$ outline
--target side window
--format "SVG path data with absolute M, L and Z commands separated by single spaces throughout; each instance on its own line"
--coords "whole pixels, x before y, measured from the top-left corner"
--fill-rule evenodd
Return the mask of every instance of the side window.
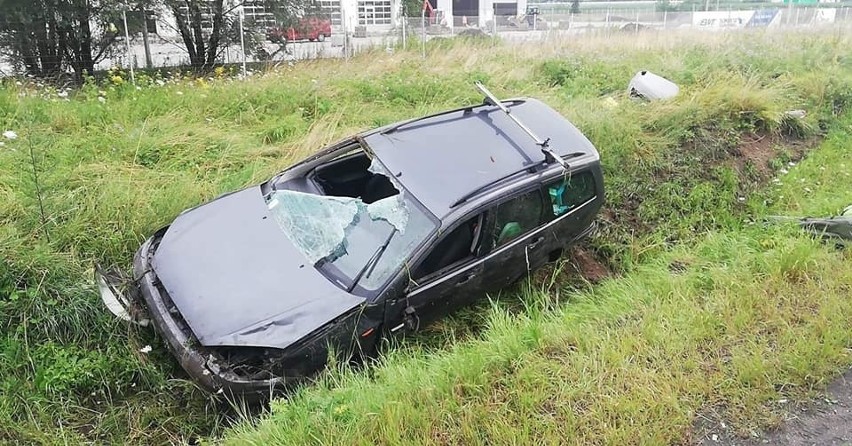
M 544 190 L 547 195 L 550 206 L 549 215 L 553 217 L 558 217 L 581 205 L 596 195 L 595 189 L 596 185 L 595 179 L 590 170 L 563 177 L 556 181 L 545 186 Z
M 476 255 L 482 221 L 482 217 L 478 215 L 461 224 L 438 242 L 417 269 L 414 275 L 417 280 L 454 264 L 459 263 Z
M 503 245 L 534 229 L 540 225 L 543 206 L 540 191 L 534 190 L 498 205 L 494 212 L 494 224 L 490 236 L 491 247 L 495 248 Z

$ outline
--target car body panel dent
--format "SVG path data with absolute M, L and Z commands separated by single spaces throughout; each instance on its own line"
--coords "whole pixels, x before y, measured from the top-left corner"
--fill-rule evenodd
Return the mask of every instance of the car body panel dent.
M 258 187 L 252 187 L 209 203 L 179 216 L 165 233 L 153 257 L 153 270 L 201 344 L 207 346 L 231 346 L 246 345 L 284 348 L 365 301 L 363 298 L 351 295 L 332 283 L 312 266 L 282 232 L 271 217 Z

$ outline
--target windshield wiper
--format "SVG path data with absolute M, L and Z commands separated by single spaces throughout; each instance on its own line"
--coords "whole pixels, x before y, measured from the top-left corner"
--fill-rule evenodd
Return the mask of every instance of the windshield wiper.
M 382 245 L 377 248 L 377 249 L 364 266 L 355 277 L 347 292 L 351 293 L 362 277 L 369 277 L 384 252 L 387 248 L 397 231 L 398 230 L 394 227 L 391 233 Z

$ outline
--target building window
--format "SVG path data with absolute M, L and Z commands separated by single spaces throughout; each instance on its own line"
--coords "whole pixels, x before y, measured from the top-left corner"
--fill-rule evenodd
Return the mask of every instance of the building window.
M 142 19 L 142 12 L 137 10 L 129 11 L 126 14 L 128 25 L 128 30 L 131 35 L 142 33 L 144 24 L 147 28 L 148 33 L 157 34 L 157 18 L 154 12 L 150 11 L 146 11 L 145 20 Z M 123 22 L 117 23 L 117 27 L 122 35 L 124 34 L 123 26 Z
M 266 11 L 263 5 L 263 0 L 245 0 L 243 3 L 244 19 L 249 23 L 259 26 L 276 26 L 276 21 L 272 13 Z
M 213 15 L 212 13 L 213 9 L 210 1 L 198 2 L 199 9 L 201 14 L 201 28 L 205 31 L 211 31 L 213 24 Z M 190 9 L 185 5 L 181 5 L 179 9 L 181 15 L 186 23 L 190 23 Z
M 244 15 L 244 20 L 249 24 L 261 26 L 272 26 L 276 25 L 276 21 L 272 13 L 266 11 L 263 5 L 264 0 L 246 0 L 242 3 Z M 198 1 L 199 8 L 201 13 L 201 26 L 204 31 L 212 31 L 213 23 L 213 1 Z M 180 5 L 180 14 L 188 21 L 189 13 L 189 8 L 184 5 Z M 239 13 L 239 7 L 226 14 L 235 19 Z M 229 11 L 228 3 L 226 3 L 224 10 Z
M 358 25 L 387 25 L 391 24 L 391 13 L 392 9 L 390 0 L 366 0 L 358 2 Z
M 329 18 L 333 26 L 341 26 L 340 5 L 340 0 L 318 0 L 318 4 L 322 13 Z

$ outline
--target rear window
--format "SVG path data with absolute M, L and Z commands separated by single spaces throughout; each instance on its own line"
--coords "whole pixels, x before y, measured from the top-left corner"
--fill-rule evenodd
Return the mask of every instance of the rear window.
M 544 192 L 547 200 L 550 206 L 549 211 L 550 215 L 554 218 L 561 216 L 580 206 L 595 197 L 596 193 L 596 182 L 594 177 L 590 171 L 584 171 L 565 176 L 545 186 Z

